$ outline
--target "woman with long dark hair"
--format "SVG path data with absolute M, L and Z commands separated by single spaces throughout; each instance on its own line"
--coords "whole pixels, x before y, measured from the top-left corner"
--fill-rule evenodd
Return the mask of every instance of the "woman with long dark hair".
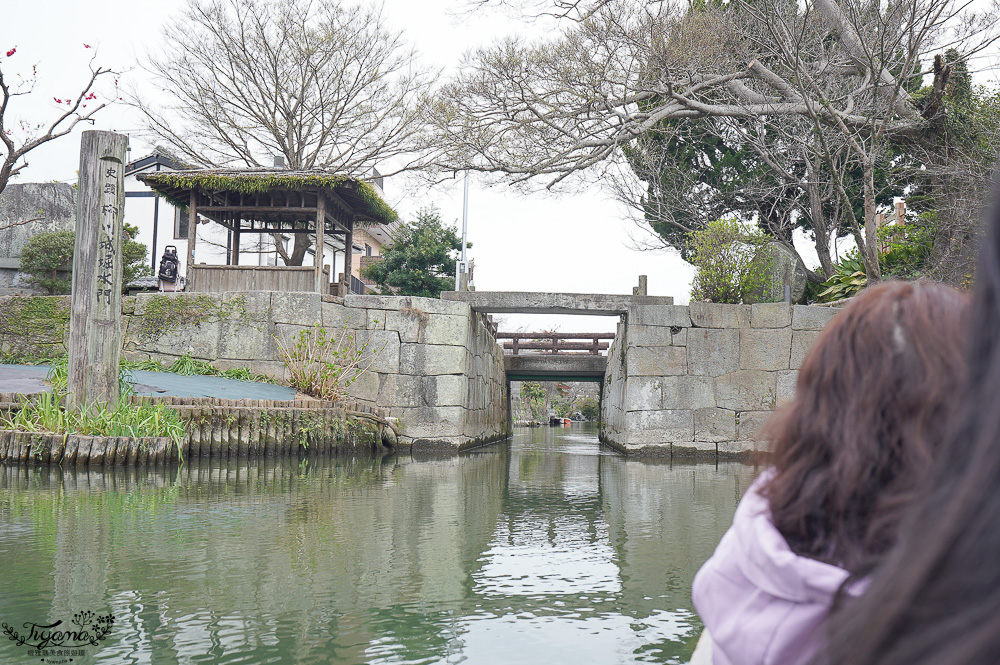
M 978 665 L 1000 662 L 1000 401 L 1000 209 L 998 205 L 980 258 L 971 313 L 968 379 L 958 394 L 957 415 L 936 461 L 937 468 L 905 522 L 894 547 L 871 577 L 870 585 L 861 598 L 846 603 L 832 618 L 829 654 L 821 660 L 838 665 Z
M 825 642 L 826 620 L 839 590 L 849 579 L 865 577 L 895 543 L 900 519 L 926 471 L 938 457 L 936 449 L 945 417 L 963 373 L 964 295 L 941 284 L 891 282 L 866 289 L 827 325 L 814 344 L 800 370 L 794 399 L 771 418 L 761 434 L 770 442 L 772 466 L 748 489 L 737 510 L 732 526 L 694 580 L 693 599 L 710 635 L 713 664 L 808 663 Z

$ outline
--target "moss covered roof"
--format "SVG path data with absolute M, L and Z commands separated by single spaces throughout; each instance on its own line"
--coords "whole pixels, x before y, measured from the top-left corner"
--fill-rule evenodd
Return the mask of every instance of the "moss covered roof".
M 246 194 L 257 194 L 279 189 L 295 190 L 321 188 L 334 192 L 354 208 L 356 213 L 375 222 L 387 224 L 398 221 L 398 214 L 381 197 L 375 187 L 363 180 L 344 175 L 321 170 L 300 171 L 251 169 L 242 170 L 226 169 L 196 169 L 188 170 L 152 172 L 137 174 L 136 178 L 164 196 L 172 203 L 180 207 L 186 207 L 188 195 L 191 190 L 198 189 L 208 192 L 234 192 Z

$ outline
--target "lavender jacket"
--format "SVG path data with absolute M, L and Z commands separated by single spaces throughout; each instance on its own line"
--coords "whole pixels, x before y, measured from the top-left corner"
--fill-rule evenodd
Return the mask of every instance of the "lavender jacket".
M 712 665 L 774 664 L 779 665 L 805 665 L 825 644 L 825 620 L 835 594 L 848 575 L 847 571 L 833 565 L 796 555 L 772 523 L 768 501 L 759 493 L 774 472 L 768 471 L 761 475 L 748 490 L 737 508 L 732 525 L 709 560 L 702 566 L 693 583 L 694 604 L 711 636 Z

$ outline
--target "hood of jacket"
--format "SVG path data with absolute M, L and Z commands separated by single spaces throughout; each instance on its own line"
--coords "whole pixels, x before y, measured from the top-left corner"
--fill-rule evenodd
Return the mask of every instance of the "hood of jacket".
M 761 664 L 806 665 L 825 643 L 825 620 L 836 593 L 848 576 L 848 572 L 839 567 L 795 554 L 772 522 L 769 504 L 760 492 L 773 475 L 773 469 L 760 476 L 747 491 L 736 511 L 733 523 L 710 558 L 696 575 L 693 586 L 694 604 L 712 638 L 714 665 Z

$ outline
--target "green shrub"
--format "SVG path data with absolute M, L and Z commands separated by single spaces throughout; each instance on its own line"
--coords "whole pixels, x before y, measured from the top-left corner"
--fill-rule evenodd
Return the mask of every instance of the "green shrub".
M 924 213 L 917 223 L 904 225 L 886 225 L 878 229 L 879 246 L 885 249 L 879 255 L 880 270 L 884 279 L 918 279 L 926 267 L 932 248 L 935 234 L 934 213 Z M 834 266 L 836 273 L 822 285 L 816 299 L 822 302 L 832 302 L 854 296 L 867 286 L 867 278 L 864 266 L 856 249 L 846 253 L 844 259 Z
M 21 270 L 27 277 L 26 282 L 44 289 L 51 295 L 69 293 L 72 285 L 69 271 L 73 258 L 75 233 L 70 230 L 40 233 L 32 237 L 22 248 L 20 258 Z
M 520 397 L 523 405 L 529 412 L 533 420 L 543 422 L 548 420 L 546 400 L 547 402 L 547 395 L 544 387 L 538 382 L 530 381 L 532 382 L 522 382 L 520 389 Z
M 36 234 L 22 248 L 20 259 L 22 272 L 28 277 L 26 281 L 30 284 L 46 289 L 49 295 L 70 293 L 72 285 L 71 266 L 74 254 L 75 233 L 71 231 L 58 231 Z M 123 289 L 130 282 L 139 277 L 153 275 L 153 270 L 146 263 L 147 250 L 146 246 L 132 239 L 138 232 L 138 227 L 125 224 L 123 228 L 125 239 L 122 244 L 123 262 Z
M 823 290 L 817 295 L 817 299 L 822 302 L 831 302 L 848 298 L 854 296 L 867 286 L 867 278 L 863 264 L 856 253 L 850 253 L 839 263 L 834 266 L 836 272 L 832 277 L 822 284 Z
M 921 215 L 917 223 L 908 224 L 904 226 L 894 225 L 881 226 L 878 230 L 879 244 L 887 250 L 879 255 L 880 267 L 884 278 L 913 279 L 920 277 L 926 267 L 933 245 L 936 229 L 936 213 L 926 213 Z
M 702 229 L 688 234 L 688 259 L 697 269 L 692 286 L 691 299 L 717 303 L 737 303 L 750 302 L 754 293 L 760 291 L 769 283 L 772 260 L 768 253 L 757 251 L 771 242 L 770 238 L 758 229 L 747 228 L 735 220 L 720 219 L 710 222 Z
M 453 290 L 455 286 L 456 257 L 461 251 L 461 240 L 454 227 L 449 226 L 442 221 L 438 210 L 432 207 L 419 210 L 416 221 L 401 225 L 391 244 L 382 248 L 380 257 L 366 266 L 362 271 L 362 277 L 375 281 L 381 293 L 438 298 L 442 291 Z
M 122 251 L 124 260 L 122 285 L 123 289 L 131 282 L 140 277 L 153 276 L 154 272 L 152 268 L 147 262 L 147 246 L 133 239 L 138 233 L 138 227 L 124 223 L 124 240 L 122 246 Z

